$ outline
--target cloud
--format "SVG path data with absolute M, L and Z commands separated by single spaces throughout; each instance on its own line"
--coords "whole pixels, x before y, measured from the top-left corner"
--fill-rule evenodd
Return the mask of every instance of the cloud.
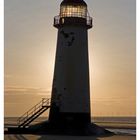
M 10 95 L 44 95 L 49 96 L 51 94 L 51 90 L 49 89 L 38 88 L 30 87 L 21 87 L 11 86 L 7 86 L 9 87 L 5 87 L 4 90 L 4 94 L 5 96 Z
M 107 102 L 114 102 L 127 101 L 132 101 L 136 100 L 136 97 L 134 96 L 130 98 L 116 97 L 112 97 L 98 98 L 91 98 L 91 101 L 94 102 L 104 102 L 102 101 Z
M 14 75 L 6 74 L 4 76 L 5 79 L 12 78 L 13 76 Z

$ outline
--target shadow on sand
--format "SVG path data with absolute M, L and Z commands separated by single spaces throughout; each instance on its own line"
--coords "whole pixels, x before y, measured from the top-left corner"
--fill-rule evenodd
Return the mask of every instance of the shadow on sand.
M 6 140 L 100 140 L 101 137 L 91 136 L 62 136 L 58 135 L 60 136 L 48 135 L 7 135 L 7 136 Z M 104 136 L 103 138 L 105 138 Z
M 30 140 L 28 139 L 22 135 L 8 135 L 8 140 Z
M 44 136 L 46 135 L 42 136 L 37 140 L 100 140 L 96 137 L 90 136 Z

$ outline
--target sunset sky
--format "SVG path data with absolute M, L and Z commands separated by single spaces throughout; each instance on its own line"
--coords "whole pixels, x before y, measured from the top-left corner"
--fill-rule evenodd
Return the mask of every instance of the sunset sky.
M 30 108 L 40 101 L 42 97 L 50 97 L 53 75 L 57 36 L 57 30 L 53 26 L 53 17 L 59 14 L 59 7 L 61 0 L 11 0 L 5 0 L 5 67 L 5 116 L 20 116 Z M 90 15 L 93 17 L 94 23 L 93 28 L 89 32 L 89 50 L 90 70 L 91 104 L 92 116 L 135 116 L 135 107 L 136 85 L 135 78 L 136 74 L 135 70 L 136 40 L 135 26 L 136 22 L 135 11 L 136 0 L 84 0 L 87 2 Z

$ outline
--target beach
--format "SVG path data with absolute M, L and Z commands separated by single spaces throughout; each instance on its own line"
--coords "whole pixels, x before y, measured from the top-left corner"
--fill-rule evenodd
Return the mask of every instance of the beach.
M 117 135 L 109 137 L 102 137 L 86 136 L 56 136 L 44 135 L 40 136 L 32 135 L 5 135 L 4 138 L 4 140 L 136 140 L 136 136 L 125 136 Z
M 9 135 L 4 135 L 4 140 L 136 140 L 136 118 L 134 117 L 96 117 L 92 118 L 92 121 L 97 123 L 96 124 L 105 128 L 116 134 L 114 136 L 104 137 L 86 136 L 66 136 L 48 135 L 27 135 L 19 134 L 14 135 L 8 134 Z M 6 128 L 7 127 L 13 125 L 13 126 L 16 125 L 17 117 L 13 118 L 14 117 L 8 117 L 10 118 L 5 118 L 5 130 Z M 44 118 L 39 118 L 34 121 L 34 124 L 39 123 L 47 119 L 43 117 Z

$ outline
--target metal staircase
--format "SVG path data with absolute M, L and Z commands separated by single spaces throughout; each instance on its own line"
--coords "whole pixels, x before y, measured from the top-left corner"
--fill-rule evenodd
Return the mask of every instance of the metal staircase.
M 49 108 L 50 108 L 50 105 L 51 99 L 43 98 L 41 101 L 28 111 L 24 114 L 18 119 L 18 127 L 21 128 L 25 128 L 26 127 L 33 121 L 38 117 Z

